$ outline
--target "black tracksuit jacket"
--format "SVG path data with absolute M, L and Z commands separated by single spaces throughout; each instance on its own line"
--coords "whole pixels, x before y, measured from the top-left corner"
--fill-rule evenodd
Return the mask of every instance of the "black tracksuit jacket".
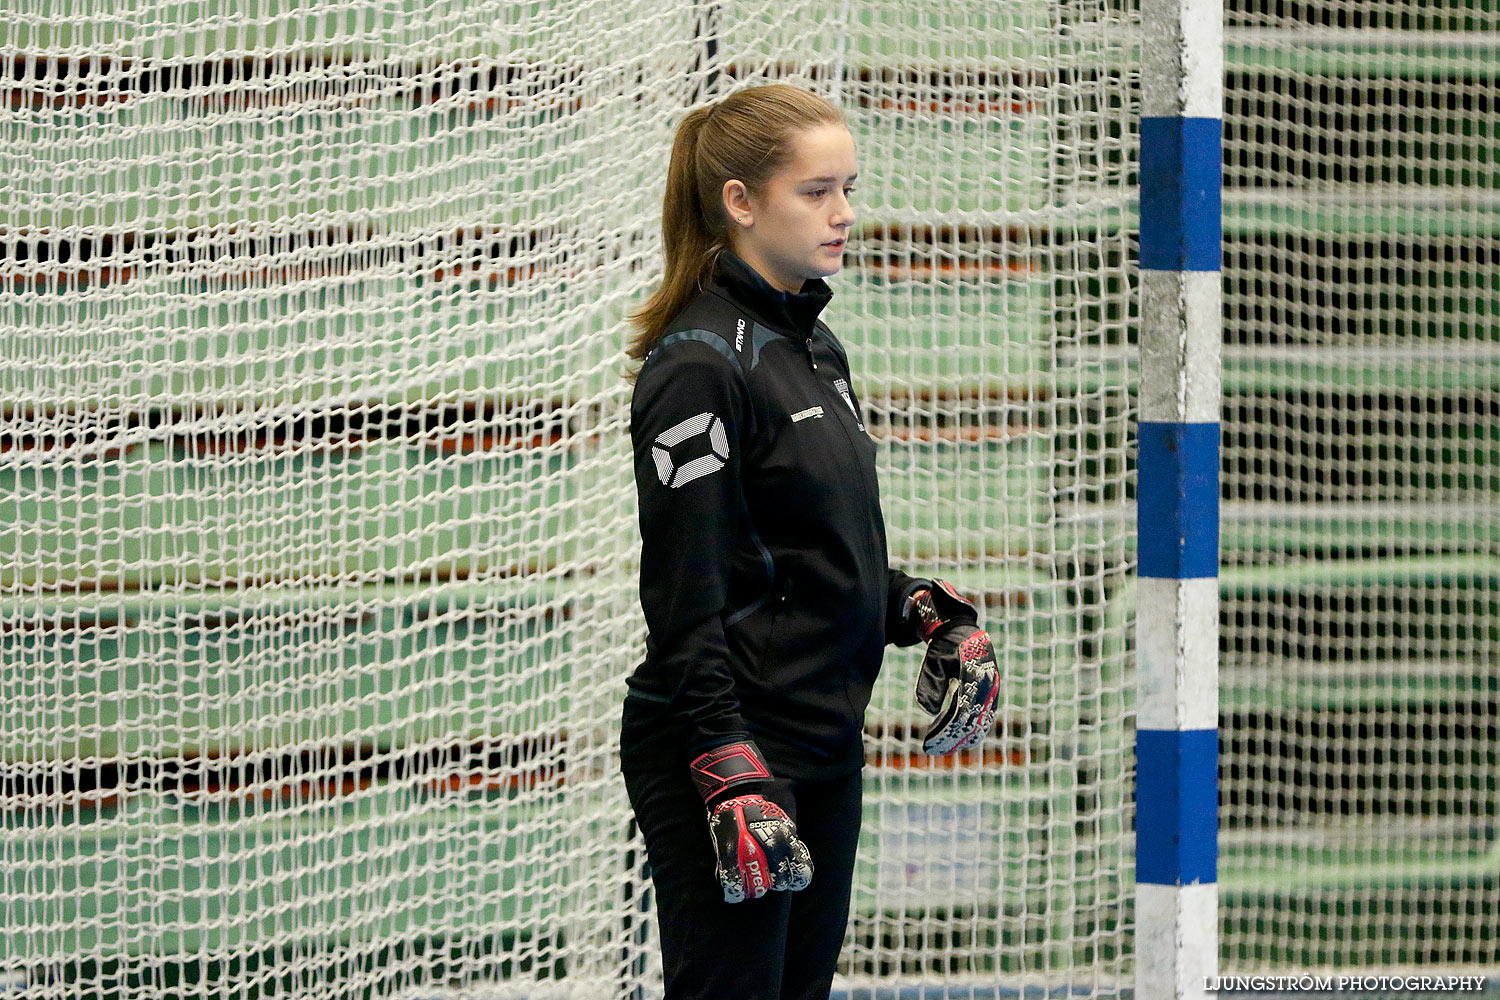
M 779 777 L 813 779 L 847 774 L 863 765 L 863 715 L 888 643 L 906 647 L 920 641 L 898 612 L 916 586 L 932 584 L 889 567 L 872 441 L 865 430 L 843 346 L 817 317 L 833 295 L 822 279 L 809 279 L 797 295 L 776 290 L 731 249 L 725 249 L 701 291 L 669 327 L 641 367 L 630 407 L 642 550 L 640 596 L 648 630 L 646 657 L 629 677 L 622 736 L 622 769 L 681 766 L 706 749 L 750 737 Z

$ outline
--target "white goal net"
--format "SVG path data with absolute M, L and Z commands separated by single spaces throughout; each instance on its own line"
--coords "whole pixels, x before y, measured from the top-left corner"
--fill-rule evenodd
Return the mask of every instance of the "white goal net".
M 1499 11 L 1480 0 L 1239 0 L 1225 5 L 1224 392 L 1221 588 L 1219 881 L 1222 967 L 1225 971 L 1406 970 L 1500 971 L 1500 515 L 1500 208 Z
M 822 92 L 845 108 L 860 163 L 856 226 L 826 319 L 847 348 L 878 455 L 893 566 L 946 579 L 981 601 L 1006 677 L 1004 713 L 985 749 L 942 764 L 914 752 L 916 650 L 891 650 L 867 720 L 866 806 L 852 912 L 837 987 L 851 996 L 925 985 L 975 997 L 1042 986 L 1110 997 L 1131 985 L 1135 241 L 1138 17 L 1128 0 L 807 2 L 105 2 L 0 0 L 0 583 L 0 985 L 37 998 L 653 997 L 661 991 L 648 877 L 616 767 L 623 679 L 643 655 L 623 318 L 660 280 L 660 195 L 672 133 L 687 109 L 746 85 L 784 80 Z M 1339 48 L 1338 30 L 1403 29 L 1461 49 L 1481 22 L 1397 23 L 1405 4 L 1348 2 L 1245 9 L 1230 17 L 1226 119 L 1225 634 L 1222 923 L 1225 968 L 1495 963 L 1495 873 L 1496 466 L 1493 207 L 1493 56 Z M 1331 104 L 1373 95 L 1406 133 L 1341 146 Z M 1376 8 L 1389 24 L 1322 23 L 1329 38 L 1297 36 L 1295 18 Z M 1399 938 L 1410 904 L 1438 929 L 1401 950 L 1367 943 Z M 1435 213 L 1393 187 L 1401 182 L 1442 201 Z M 1400 177 L 1357 173 L 1391 156 Z
M 845 108 L 861 164 L 860 220 L 826 319 L 847 346 L 879 454 L 893 565 L 946 578 L 982 600 L 1007 672 L 1006 711 L 989 746 L 945 767 L 913 754 L 915 652 L 892 653 L 870 714 L 864 841 L 840 983 L 1116 984 L 1124 980 L 1130 865 L 1123 656 L 1102 668 L 1108 601 L 1129 570 L 1128 524 L 1089 513 L 1125 501 L 1129 390 L 1105 351 L 1126 344 L 1130 310 L 1127 173 L 1133 117 L 1123 22 L 1093 3 L 380 3 L 8 3 L 0 13 L 0 276 L 0 755 L 6 828 L 0 847 L 0 971 L 33 996 L 414 997 L 466 990 L 521 997 L 649 995 L 658 985 L 654 917 L 616 763 L 623 679 L 643 654 L 622 317 L 659 281 L 661 188 L 673 131 L 688 108 L 755 82 L 794 81 Z

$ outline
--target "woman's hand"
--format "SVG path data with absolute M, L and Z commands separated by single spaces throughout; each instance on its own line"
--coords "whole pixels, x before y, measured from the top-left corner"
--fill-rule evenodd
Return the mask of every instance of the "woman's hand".
M 915 689 L 915 700 L 933 718 L 921 746 L 927 754 L 943 754 L 973 747 L 983 740 L 991 727 L 997 705 L 1000 682 L 998 666 L 988 633 L 977 627 L 978 616 L 974 605 L 956 593 L 945 581 L 935 580 L 932 590 L 918 590 L 911 596 L 908 614 L 918 634 L 928 642 Z
M 744 795 L 721 802 L 710 813 L 709 822 L 717 853 L 717 873 L 726 903 L 736 903 L 748 898 L 757 899 L 771 891 L 798 891 L 810 883 L 813 870 L 809 849 L 797 836 L 795 825 L 780 807 L 759 795 Z
M 760 794 L 772 775 L 753 741 L 744 740 L 710 749 L 693 759 L 690 766 L 693 779 L 709 811 L 708 822 L 716 852 L 718 878 L 727 904 L 760 897 L 771 891 L 797 891 L 809 885 L 813 869 L 808 848 L 797 836 L 795 825 L 783 810 Z

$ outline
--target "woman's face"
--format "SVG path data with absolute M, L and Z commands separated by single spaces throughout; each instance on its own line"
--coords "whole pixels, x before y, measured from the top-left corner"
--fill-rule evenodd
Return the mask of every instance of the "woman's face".
M 828 277 L 840 271 L 847 234 L 855 218 L 849 199 L 856 173 L 855 150 L 851 134 L 842 125 L 822 125 L 792 136 L 790 162 L 768 182 L 767 189 L 760 197 L 751 196 L 740 180 L 729 180 L 722 189 L 735 251 L 774 287 L 787 292 L 800 292 L 805 279 Z

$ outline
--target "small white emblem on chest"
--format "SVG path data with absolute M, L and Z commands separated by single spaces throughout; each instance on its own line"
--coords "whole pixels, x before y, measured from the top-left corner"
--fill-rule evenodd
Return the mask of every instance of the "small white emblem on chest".
M 865 431 L 866 429 L 858 411 L 853 402 L 847 381 L 842 378 L 836 378 L 834 384 L 855 417 L 860 430 Z
M 737 352 L 743 350 L 743 341 L 745 330 L 745 320 L 740 317 L 737 321 L 735 348 Z
M 819 418 L 823 417 L 823 410 L 821 406 L 814 406 L 791 414 L 791 421 L 797 422 L 807 418 Z

